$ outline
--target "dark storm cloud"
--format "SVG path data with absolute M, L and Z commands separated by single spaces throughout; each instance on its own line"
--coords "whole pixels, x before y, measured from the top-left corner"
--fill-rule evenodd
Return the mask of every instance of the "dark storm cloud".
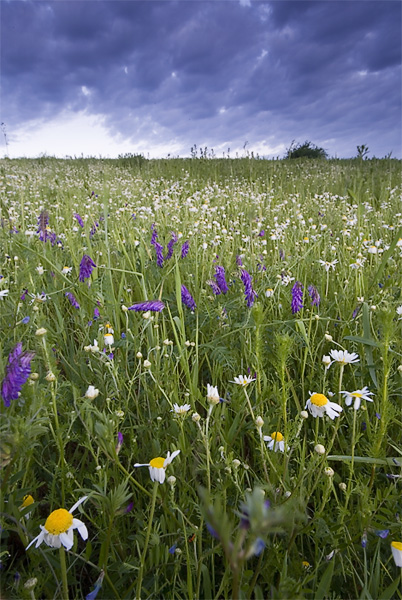
M 2 118 L 11 129 L 34 119 L 50 119 L 66 109 L 104 115 L 111 134 L 118 132 L 133 140 L 146 140 L 150 143 L 173 140 L 188 148 L 194 143 L 207 143 L 209 147 L 224 144 L 258 143 L 264 140 L 272 147 L 299 137 L 319 143 L 330 142 L 330 154 L 353 155 L 357 144 L 370 143 L 378 156 L 393 149 L 400 157 L 400 122 L 401 4 L 394 1 L 329 1 L 255 2 L 185 1 L 55 1 L 2 1 Z

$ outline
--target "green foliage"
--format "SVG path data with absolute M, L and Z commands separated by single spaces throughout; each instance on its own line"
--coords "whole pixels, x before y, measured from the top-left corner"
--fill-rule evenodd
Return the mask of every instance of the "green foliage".
M 328 158 L 327 152 L 322 148 L 318 147 L 310 141 L 306 141 L 303 143 L 297 143 L 294 141 L 292 141 L 291 146 L 287 149 L 285 157 L 287 159 L 305 158 L 314 159 L 324 159 Z
M 44 544 L 25 550 L 53 511 L 88 496 L 72 515 L 88 527 L 87 541 L 74 529 L 74 546 L 66 553 L 68 598 L 82 598 L 100 584 L 99 598 L 278 598 L 399 598 L 400 574 L 391 557 L 390 540 L 401 540 L 400 470 L 401 304 L 400 160 L 264 161 L 250 157 L 215 159 L 204 149 L 201 159 L 144 160 L 132 155 L 113 160 L 78 159 L 61 161 L 50 157 L 0 161 L 0 293 L 0 326 L 3 334 L 0 355 L 0 379 L 5 375 L 10 353 L 18 342 L 34 354 L 31 373 L 18 398 L 0 409 L 1 526 L 2 596 L 12 598 L 61 598 L 62 574 L 59 551 Z M 301 414 L 312 392 L 321 393 L 344 408 L 339 418 L 315 418 Z M 152 459 L 163 460 L 176 449 L 181 451 L 167 467 L 164 484 L 152 483 L 148 465 Z M 343 391 L 359 390 L 367 386 L 374 395 L 357 411 L 345 404 Z M 37 220 L 42 210 L 49 211 L 49 230 L 61 238 L 61 246 L 39 240 Z M 325 365 L 321 360 L 336 348 L 358 353 L 359 363 Z M 151 239 L 154 226 L 165 257 L 173 231 L 178 237 L 171 257 L 159 268 Z M 248 270 L 257 296 L 252 309 L 247 308 L 240 268 Z M 127 309 L 135 303 L 157 299 L 166 304 L 162 312 L 139 313 Z M 217 265 L 224 267 L 229 291 L 215 296 L 212 287 Z M 79 282 L 79 264 L 85 252 L 97 265 L 88 281 Z M 292 288 L 296 281 L 303 287 L 303 307 L 294 315 L 291 310 Z M 266 438 L 277 431 L 284 435 L 284 451 L 272 451 Z M 182 301 L 181 285 L 188 287 L 198 307 L 191 312 Z M 318 306 L 312 304 L 308 286 L 314 285 L 322 298 Z M 104 333 L 113 329 L 113 348 L 105 347 Z M 216 386 L 219 398 L 207 397 L 207 385 Z M 65 293 L 73 293 L 81 308 L 72 307 Z M 189 254 L 181 258 L 181 244 L 189 239 Z M 233 382 L 240 375 L 250 380 L 244 387 Z M 38 580 L 31 590 L 24 587 L 33 576 Z M 325 447 L 324 455 L 314 451 L 317 443 Z M 29 493 L 34 503 L 22 506 Z M 80 227 L 74 213 L 84 218 Z

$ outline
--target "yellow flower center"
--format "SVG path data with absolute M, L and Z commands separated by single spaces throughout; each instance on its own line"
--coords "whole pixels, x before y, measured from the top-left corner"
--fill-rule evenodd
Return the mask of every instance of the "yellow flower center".
M 73 522 L 73 518 L 71 514 L 65 509 L 61 508 L 54 511 L 50 514 L 45 523 L 45 528 L 49 533 L 54 535 L 58 535 L 67 531 L 71 526 Z
M 362 394 L 356 391 L 355 391 L 350 394 L 350 395 L 356 398 L 362 398 Z
M 166 459 L 162 457 L 158 457 L 153 459 L 150 461 L 150 466 L 156 468 L 163 468 L 165 460 Z
M 34 503 L 34 500 L 32 496 L 30 495 L 25 495 L 23 499 L 23 504 L 22 502 L 21 508 L 25 508 Z
M 308 568 L 310 567 L 310 563 L 307 561 L 302 561 L 302 563 L 303 567 Z
M 402 542 L 397 542 L 393 541 L 391 544 L 391 546 L 402 552 Z
M 283 441 L 284 437 L 283 436 L 280 432 L 274 432 L 272 433 L 271 434 L 271 438 L 276 441 L 274 442 L 279 442 Z
M 325 396 L 325 395 L 319 393 L 315 393 L 311 396 L 310 401 L 311 403 L 317 406 L 325 406 L 328 402 L 328 400 Z

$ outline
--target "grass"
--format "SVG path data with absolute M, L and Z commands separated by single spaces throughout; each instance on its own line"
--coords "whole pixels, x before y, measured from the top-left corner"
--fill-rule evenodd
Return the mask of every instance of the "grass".
M 267 161 L 247 159 L 129 160 L 76 159 L 0 160 L 1 220 L 1 277 L 0 321 L 3 334 L 0 369 L 4 381 L 10 354 L 19 342 L 23 352 L 34 352 L 30 373 L 17 398 L 1 408 L 1 593 L 8 598 L 83 598 L 96 589 L 98 598 L 401 598 L 401 574 L 391 554 L 391 541 L 402 541 L 400 518 L 402 349 L 401 337 L 402 233 L 400 160 Z M 44 543 L 26 549 L 54 510 L 71 508 L 83 495 L 88 497 L 73 514 L 88 527 L 87 541 L 75 529 L 72 549 L 58 551 Z M 315 418 L 304 409 L 312 393 L 319 393 L 343 407 L 338 418 Z M 178 450 L 163 483 L 152 482 L 148 468 L 134 467 Z M 327 369 L 322 357 L 341 349 L 359 354 L 358 363 L 342 365 L 335 361 Z M 346 405 L 344 392 L 366 388 L 373 394 L 357 411 Z M 160 312 L 127 311 L 134 303 L 160 299 L 166 307 Z M 249 308 L 240 270 L 247 270 L 257 296 Z M 54 244 L 40 239 L 37 220 L 46 213 Z M 85 254 L 97 264 L 89 278 L 79 281 L 80 263 Z M 216 266 L 224 267 L 228 291 L 215 296 Z M 278 431 L 284 437 L 284 452 L 274 452 L 264 438 Z M 176 239 L 171 257 L 158 267 L 155 242 L 162 244 L 165 258 L 169 242 Z M 292 313 L 292 289 L 297 281 L 303 288 L 302 308 Z M 185 284 L 197 307 L 190 311 L 180 290 Z M 312 306 L 308 286 L 314 286 L 320 296 L 319 305 Z M 251 380 L 245 387 L 234 383 L 239 374 Z M 220 401 L 208 392 L 208 384 L 217 389 Z M 32 495 L 33 503 L 21 509 L 25 496 Z M 107 332 L 114 336 L 111 347 L 104 343 Z M 188 240 L 189 252 L 182 257 L 182 245 Z M 77 309 L 65 294 L 74 294 Z

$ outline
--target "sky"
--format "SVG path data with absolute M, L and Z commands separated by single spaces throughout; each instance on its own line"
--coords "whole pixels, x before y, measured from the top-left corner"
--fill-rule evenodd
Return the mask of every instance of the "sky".
M 149 157 L 190 156 L 192 147 L 206 148 L 218 157 L 253 154 L 268 158 L 283 157 L 293 140 L 299 144 L 307 140 L 326 150 L 330 157 L 347 158 L 356 156 L 358 144 L 369 147 L 369 156 L 401 158 L 401 5 L 399 0 L 91 0 L 0 0 L 1 51 L 0 78 L 1 157 L 74 156 L 114 157 L 128 153 Z

